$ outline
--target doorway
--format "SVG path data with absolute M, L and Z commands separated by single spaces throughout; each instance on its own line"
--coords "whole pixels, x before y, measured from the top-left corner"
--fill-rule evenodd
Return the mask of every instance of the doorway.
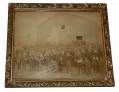
M 80 36 L 76 36 L 76 40 L 82 40 L 83 38 L 81 34 Z

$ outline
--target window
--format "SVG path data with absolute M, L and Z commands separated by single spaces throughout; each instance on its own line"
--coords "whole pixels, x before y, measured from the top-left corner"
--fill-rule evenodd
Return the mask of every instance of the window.
M 76 36 L 76 40 L 82 40 L 84 38 L 81 36 Z
M 65 29 L 65 25 L 61 25 L 61 29 Z

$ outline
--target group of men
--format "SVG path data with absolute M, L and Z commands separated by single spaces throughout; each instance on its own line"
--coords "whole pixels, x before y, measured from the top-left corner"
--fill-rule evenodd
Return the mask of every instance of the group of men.
M 71 42 L 73 43 L 66 45 L 62 44 L 56 45 L 58 46 L 50 45 L 49 43 L 45 45 L 30 46 L 26 46 L 18 49 L 18 48 L 16 49 L 15 54 L 14 64 L 15 64 L 17 69 L 20 70 L 27 71 L 25 70 L 34 71 L 42 71 L 43 68 L 41 67 L 45 66 L 47 70 L 48 64 L 52 61 L 54 61 L 57 66 L 58 66 L 57 71 L 60 72 L 64 72 L 64 71 L 68 73 L 71 72 L 75 71 L 75 69 L 77 69 L 79 74 L 98 74 L 103 73 L 102 70 L 104 67 L 103 60 L 104 58 L 103 53 L 103 49 L 101 45 L 91 44 L 89 44 L 83 41 L 78 41 L 74 42 Z M 26 67 L 27 65 L 29 69 L 26 69 Z

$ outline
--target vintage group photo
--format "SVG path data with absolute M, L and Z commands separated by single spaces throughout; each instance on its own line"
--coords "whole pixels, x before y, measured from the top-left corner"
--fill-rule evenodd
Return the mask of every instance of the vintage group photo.
M 101 23 L 101 13 L 99 12 L 66 12 L 57 12 L 40 11 L 36 12 L 15 12 L 15 18 L 14 43 L 13 64 L 13 80 L 56 80 L 63 81 L 68 80 L 66 81 L 75 80 L 106 80 L 106 66 L 104 48 L 103 35 Z

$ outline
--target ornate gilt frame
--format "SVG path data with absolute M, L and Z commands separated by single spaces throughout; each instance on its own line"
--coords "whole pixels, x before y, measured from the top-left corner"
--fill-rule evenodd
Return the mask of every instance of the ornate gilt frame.
M 86 86 L 114 86 L 113 66 L 112 63 L 111 49 L 110 42 L 109 29 L 108 22 L 107 9 L 107 5 L 105 4 L 72 4 L 53 4 L 29 3 L 9 3 L 8 18 L 8 27 L 7 42 L 7 46 L 6 63 L 5 81 L 5 87 L 69 87 Z M 13 45 L 13 40 L 14 22 L 14 12 L 15 10 L 20 11 L 24 10 L 23 9 L 29 10 L 30 8 L 30 11 L 34 11 L 40 9 L 44 9 L 51 10 L 55 9 L 56 10 L 62 9 L 66 10 L 65 9 L 70 11 L 72 8 L 72 10 L 77 9 L 77 10 L 80 9 L 84 11 L 87 10 L 100 10 L 102 14 L 102 22 L 104 38 L 105 52 L 106 57 L 107 75 L 107 80 L 103 81 L 25 81 L 13 82 L 12 79 L 12 63 Z

